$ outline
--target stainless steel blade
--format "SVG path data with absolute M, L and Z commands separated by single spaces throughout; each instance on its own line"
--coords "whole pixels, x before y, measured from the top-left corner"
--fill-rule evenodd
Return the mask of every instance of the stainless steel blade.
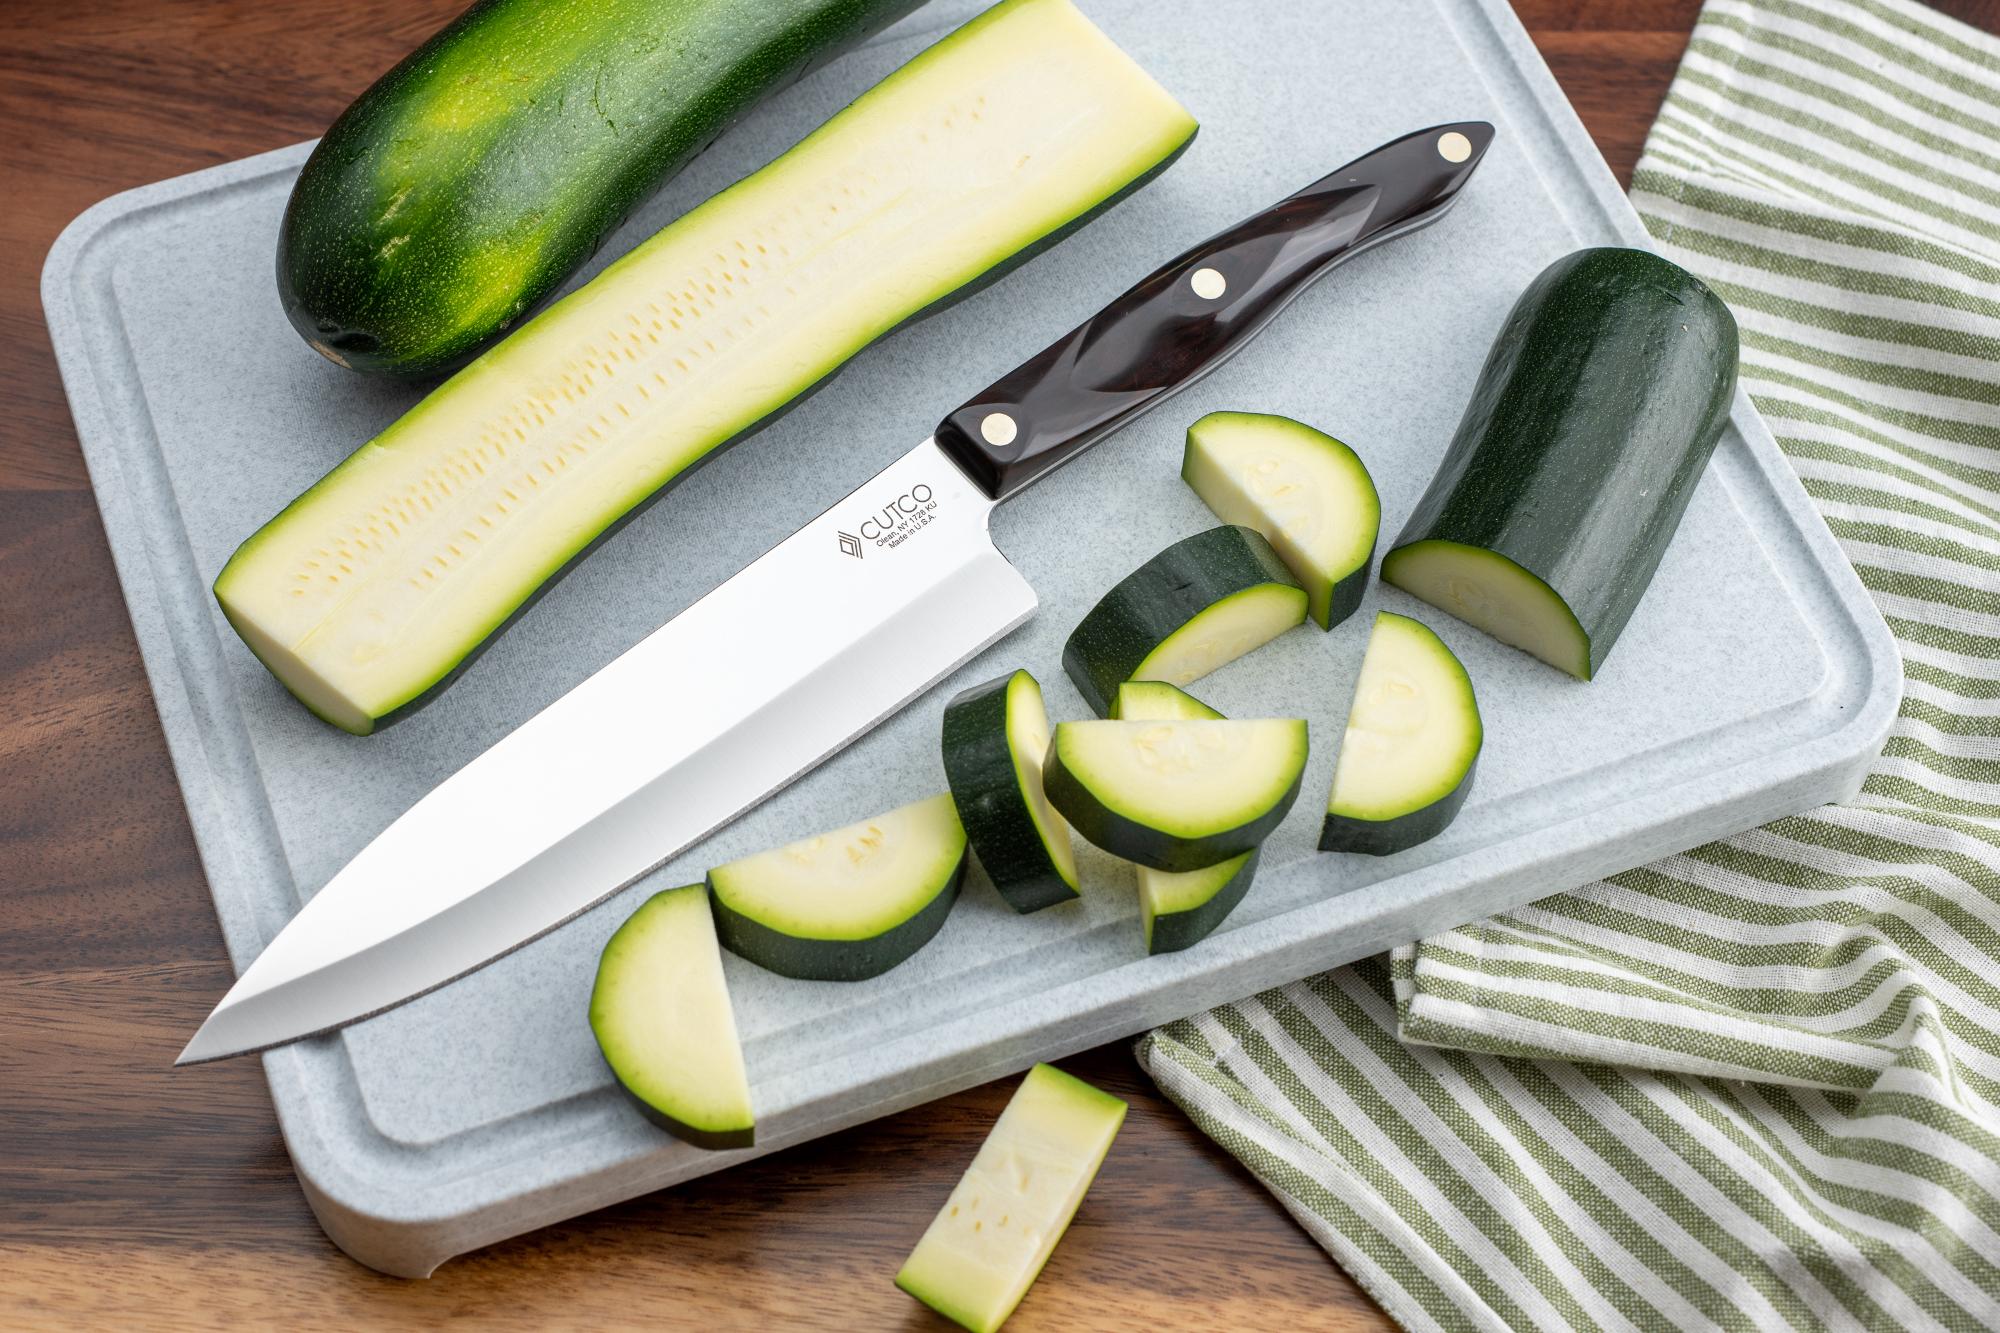
M 435 988 L 567 921 L 814 766 L 1028 618 L 1037 604 L 1033 590 L 993 546 L 987 527 L 993 503 L 928 439 L 812 522 L 558 700 L 418 801 L 323 887 L 244 973 L 178 1058 L 182 1064 L 261 1049 L 355 1021 Z

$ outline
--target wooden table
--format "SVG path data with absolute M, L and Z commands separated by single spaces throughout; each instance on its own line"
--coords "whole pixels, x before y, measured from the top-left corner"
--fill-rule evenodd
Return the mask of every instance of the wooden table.
M 359 89 L 456 10 L 461 0 L 9 0 L 0 46 L 0 822 L 0 1326 L 429 1323 L 457 1314 L 528 1327 L 698 1324 L 709 1329 L 935 1327 L 888 1279 L 1005 1102 L 1011 1079 L 455 1260 L 427 1283 L 386 1279 L 347 1260 L 322 1237 L 295 1185 L 255 1061 L 174 1071 L 172 1057 L 231 979 L 44 331 L 36 287 L 42 259 L 61 228 L 86 206 L 119 190 L 315 136 Z M 1063 1063 L 1133 1103 L 1125 1130 L 1090 1199 L 1011 1328 L 1374 1329 L 1388 1321 L 1249 1176 L 1155 1093 L 1120 1041 Z M 1520 13 L 1620 179 L 1628 176 L 1698 11 L 1696 0 L 1516 0 Z M 2000 0 L 1954 0 L 1946 9 L 2000 28 Z

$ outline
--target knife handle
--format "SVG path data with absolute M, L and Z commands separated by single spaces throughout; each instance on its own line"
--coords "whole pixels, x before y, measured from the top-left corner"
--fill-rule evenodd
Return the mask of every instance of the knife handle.
M 1219 365 L 1313 281 L 1361 249 L 1430 223 L 1444 212 L 1481 159 L 1495 132 L 1486 122 L 1466 122 L 1431 127 L 1388 143 L 1169 261 L 1089 319 L 946 416 L 934 439 L 992 499 L 1003 500 Z

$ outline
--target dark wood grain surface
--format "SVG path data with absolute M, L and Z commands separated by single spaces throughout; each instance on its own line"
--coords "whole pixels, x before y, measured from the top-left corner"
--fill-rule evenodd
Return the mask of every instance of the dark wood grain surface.
M 0 674 L 0 1328 L 429 1324 L 460 1315 L 520 1326 L 935 1327 L 888 1280 L 1002 1107 L 1012 1084 L 996 1084 L 461 1258 L 426 1283 L 386 1279 L 349 1262 L 321 1236 L 294 1182 L 255 1061 L 173 1071 L 171 1059 L 231 979 L 42 324 L 37 277 L 50 243 L 74 214 L 116 191 L 314 136 L 363 86 L 457 9 L 458 0 L 5 0 L 0 10 Z M 1011 1328 L 1368 1329 L 1387 1321 L 1253 1180 L 1153 1092 L 1122 1041 L 1063 1062 L 1070 1070 L 1131 1100 L 1133 1111 L 1094 1192 Z M 1614 169 L 1628 175 L 1699 8 L 1692 0 L 1517 0 L 1520 13 Z M 1958 0 L 1944 7 L 1988 28 L 2000 27 L 1996 0 Z

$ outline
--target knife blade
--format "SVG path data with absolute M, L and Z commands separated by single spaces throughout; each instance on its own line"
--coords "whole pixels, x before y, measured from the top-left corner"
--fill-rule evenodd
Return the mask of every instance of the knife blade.
M 1166 263 L 1092 317 L 952 412 L 924 442 L 467 764 L 395 820 L 316 893 L 240 977 L 175 1062 L 182 1065 L 270 1048 L 367 1018 L 441 986 L 565 923 L 814 767 L 1025 621 L 1037 606 L 1034 592 L 990 539 L 991 509 L 1222 363 L 1313 281 L 1350 256 L 1435 221 L 1452 205 L 1493 139 L 1490 124 L 1463 122 L 1432 127 L 1387 143 Z

